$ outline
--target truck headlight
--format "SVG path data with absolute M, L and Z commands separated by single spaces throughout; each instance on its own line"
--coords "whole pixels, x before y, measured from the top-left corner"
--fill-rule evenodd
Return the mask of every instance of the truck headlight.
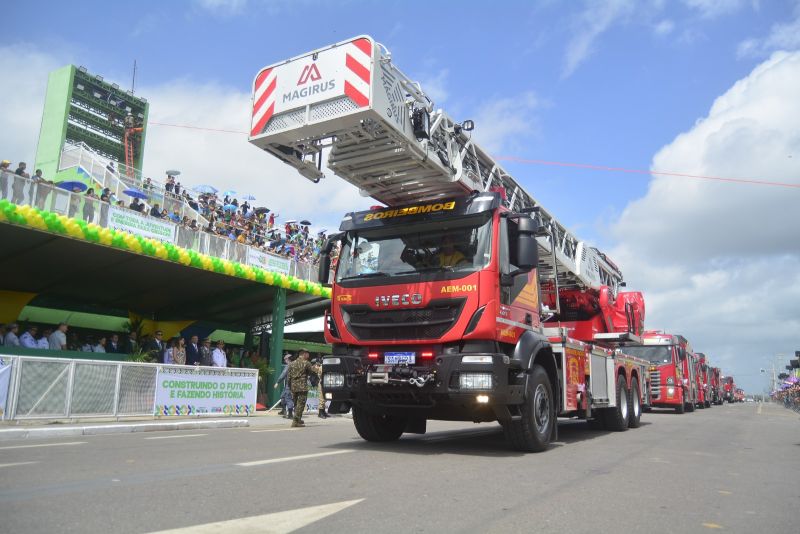
M 492 388 L 492 373 L 482 373 L 464 372 L 460 374 L 460 388 L 467 390 L 487 390 Z
M 341 388 L 344 384 L 344 375 L 340 373 L 323 373 L 323 388 Z
M 666 381 L 667 385 L 674 385 L 675 381 L 674 377 L 668 377 Z
M 674 387 L 670 387 L 667 389 L 668 395 L 672 396 L 673 394 L 674 396 L 675 389 Z

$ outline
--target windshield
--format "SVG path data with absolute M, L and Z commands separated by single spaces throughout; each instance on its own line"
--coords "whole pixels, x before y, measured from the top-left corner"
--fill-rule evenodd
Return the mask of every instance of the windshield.
M 395 228 L 393 233 L 379 232 L 350 232 L 346 234 L 339 261 L 336 282 L 372 277 L 412 275 L 425 272 L 472 272 L 486 267 L 491 259 L 491 212 L 454 221 L 442 221 L 432 224 Z
M 652 363 L 659 364 L 672 363 L 671 350 L 671 346 L 629 346 L 622 349 L 625 354 L 638 357 L 647 360 Z

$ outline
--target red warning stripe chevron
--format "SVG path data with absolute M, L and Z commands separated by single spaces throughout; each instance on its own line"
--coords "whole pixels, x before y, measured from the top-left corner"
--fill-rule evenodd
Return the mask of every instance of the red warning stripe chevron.
M 274 113 L 275 102 L 272 97 L 277 85 L 277 78 L 273 73 L 273 69 L 266 69 L 257 76 L 254 86 L 254 101 L 252 114 L 251 137 L 260 134 L 266 124 Z
M 372 45 L 371 41 L 365 38 L 360 38 L 349 43 L 345 60 L 345 66 L 346 66 L 344 88 L 345 95 L 360 107 L 364 107 L 369 105 L 370 100 L 368 96 L 370 93 L 372 50 Z

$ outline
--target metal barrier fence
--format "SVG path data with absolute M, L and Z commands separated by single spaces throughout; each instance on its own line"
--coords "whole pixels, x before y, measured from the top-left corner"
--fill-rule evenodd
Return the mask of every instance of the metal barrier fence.
M 30 205 L 40 209 L 93 223 L 104 228 L 126 229 L 114 215 L 123 212 L 136 222 L 131 231 L 149 237 L 156 235 L 142 228 L 167 227 L 172 236 L 162 240 L 211 256 L 229 260 L 314 282 L 318 281 L 318 271 L 316 265 L 287 258 L 237 242 L 231 239 L 179 225 L 168 219 L 158 219 L 78 193 L 72 192 L 50 184 L 22 177 L 9 172 L 0 171 L 0 197 L 19 205 Z
M 160 375 L 179 376 L 183 380 L 198 379 L 202 383 L 221 378 L 236 380 L 258 380 L 258 370 L 253 369 L 182 366 L 126 362 L 112 362 L 92 360 L 72 360 L 19 356 L 0 356 L 0 418 L 4 420 L 60 419 L 103 417 L 134 417 L 164 415 L 156 412 L 158 381 Z M 215 411 L 207 415 L 233 415 L 233 412 Z M 189 415 L 204 415 L 190 411 Z M 182 412 L 168 415 L 184 415 Z

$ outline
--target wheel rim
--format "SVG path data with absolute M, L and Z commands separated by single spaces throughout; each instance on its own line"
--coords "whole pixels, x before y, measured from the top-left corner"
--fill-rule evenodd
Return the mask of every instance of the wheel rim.
M 632 401 L 633 399 L 634 414 L 633 412 L 634 417 L 639 417 L 639 416 L 641 412 L 641 405 L 639 395 L 639 391 L 633 391 L 632 392 L 633 396 Z M 638 390 L 638 386 L 637 389 Z
M 540 383 L 535 390 L 534 399 L 534 421 L 536 428 L 539 433 L 544 433 L 549 424 L 550 416 L 550 401 L 545 387 Z
M 620 413 L 623 419 L 627 419 L 628 415 L 627 396 L 625 389 L 621 388 L 619 397 L 618 401 L 620 409 Z

